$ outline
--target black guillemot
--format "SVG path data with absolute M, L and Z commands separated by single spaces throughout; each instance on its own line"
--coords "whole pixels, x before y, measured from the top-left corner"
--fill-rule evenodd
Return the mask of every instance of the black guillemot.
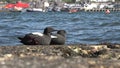
M 58 34 L 55 34 L 51 40 L 50 46 L 51 45 L 64 45 L 66 40 L 66 31 L 64 30 L 60 30 L 56 33 Z
M 47 27 L 43 30 L 45 31 L 42 33 L 35 32 L 27 34 L 23 37 L 18 37 L 18 39 L 22 40 L 20 42 L 26 45 L 49 45 L 51 41 L 51 32 L 56 31 L 56 30 L 51 27 Z

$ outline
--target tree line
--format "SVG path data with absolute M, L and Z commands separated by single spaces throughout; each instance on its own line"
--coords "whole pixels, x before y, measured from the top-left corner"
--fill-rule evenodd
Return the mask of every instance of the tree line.
M 14 3 L 18 1 L 19 0 L 1 0 L 1 1 L 9 3 Z M 64 2 L 71 3 L 75 3 L 76 0 L 61 0 Z M 29 2 L 31 0 L 20 0 L 24 2 Z M 120 0 L 115 0 L 116 2 L 120 2 Z M 55 1 L 53 0 L 52 0 L 50 1 Z M 84 0 L 80 0 L 82 1 Z
M 20 0 L 1 0 L 3 2 L 11 3 L 15 3 Z M 25 2 L 29 2 L 31 0 L 21 0 L 21 1 Z
M 9 3 L 14 3 L 20 0 L 2 0 L 1 1 Z M 70 3 L 74 3 L 76 1 L 74 0 L 61 0 L 64 2 Z M 31 0 L 21 0 L 21 1 L 25 2 L 29 2 Z M 50 0 L 53 1 L 55 0 Z

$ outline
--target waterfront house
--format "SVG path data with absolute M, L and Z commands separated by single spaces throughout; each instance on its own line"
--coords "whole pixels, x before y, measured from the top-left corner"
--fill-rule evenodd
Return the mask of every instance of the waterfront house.
M 84 7 L 85 10 L 96 9 L 111 8 L 114 8 L 114 5 L 112 3 L 116 1 L 114 0 L 89 0 L 90 2 L 91 3 L 86 3 Z
M 89 0 L 92 2 L 115 2 L 115 0 Z
M 61 8 L 63 6 L 62 1 L 63 0 L 31 0 L 31 4 L 30 2 L 31 8 L 32 8 L 37 9 L 39 11 L 38 9 L 40 9 L 40 11 L 46 11 L 49 9 L 52 10 L 56 10 L 57 8 L 57 10 Z M 32 10 L 33 10 L 34 9 L 32 9 Z

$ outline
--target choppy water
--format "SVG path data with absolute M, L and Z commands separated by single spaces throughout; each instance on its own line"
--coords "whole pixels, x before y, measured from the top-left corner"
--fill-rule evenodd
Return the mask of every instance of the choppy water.
M 81 44 L 79 43 L 86 44 L 97 44 L 101 42 L 105 42 L 118 43 L 120 44 L 120 12 L 111 12 L 110 14 L 106 14 L 103 12 L 82 12 L 74 13 L 70 14 L 66 12 L 48 12 L 44 13 L 36 12 L 26 12 L 22 13 L 18 12 L 1 12 L 0 15 L 0 45 L 19 45 L 21 44 L 17 38 L 18 36 L 22 36 L 25 34 L 32 32 L 43 32 L 43 29 L 48 26 L 51 26 L 57 29 L 63 29 L 67 31 L 67 39 L 66 44 Z

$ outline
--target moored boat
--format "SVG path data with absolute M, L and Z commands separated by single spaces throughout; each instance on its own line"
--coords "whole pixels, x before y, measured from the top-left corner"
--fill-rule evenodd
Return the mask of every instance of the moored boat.
M 43 12 L 43 9 L 41 8 L 31 8 L 26 10 L 28 12 Z
M 78 12 L 78 9 L 74 8 L 73 8 L 69 10 L 69 13 L 73 13 Z

